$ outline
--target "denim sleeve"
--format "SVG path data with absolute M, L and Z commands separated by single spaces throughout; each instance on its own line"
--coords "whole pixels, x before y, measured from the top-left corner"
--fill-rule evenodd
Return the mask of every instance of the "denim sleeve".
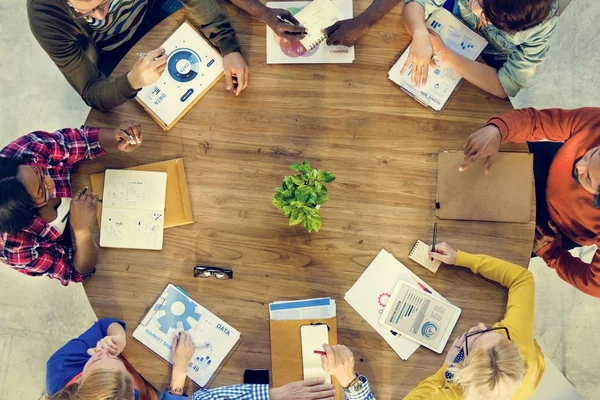
M 425 11 L 425 20 L 429 17 L 431 13 L 439 8 L 443 7 L 443 6 L 446 1 L 447 0 L 404 0 L 404 5 L 408 4 L 409 3 L 414 2 L 422 6 Z
M 549 48 L 550 43 L 550 39 L 555 30 L 557 19 L 554 17 L 537 27 L 536 31 L 522 43 L 516 46 L 515 50 L 510 55 L 505 63 L 498 72 L 498 77 L 507 95 L 513 97 L 523 88 L 534 73 L 537 67 L 544 59 Z

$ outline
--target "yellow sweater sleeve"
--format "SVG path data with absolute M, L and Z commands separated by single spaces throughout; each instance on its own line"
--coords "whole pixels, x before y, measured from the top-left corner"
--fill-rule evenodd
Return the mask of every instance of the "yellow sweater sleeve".
M 440 369 L 433 375 L 423 381 L 403 398 L 406 400 L 457 400 L 461 398 L 458 393 L 455 392 L 456 388 L 448 384 L 445 377 L 445 373 L 448 368 L 448 365 L 444 363 Z
M 484 255 L 474 255 L 459 251 L 455 265 L 469 268 L 474 273 L 479 273 L 484 277 L 496 282 L 509 289 L 508 295 L 507 308 L 504 319 L 496 325 L 508 327 L 512 342 L 533 347 L 534 306 L 535 298 L 535 290 L 533 276 L 526 268 L 492 257 Z

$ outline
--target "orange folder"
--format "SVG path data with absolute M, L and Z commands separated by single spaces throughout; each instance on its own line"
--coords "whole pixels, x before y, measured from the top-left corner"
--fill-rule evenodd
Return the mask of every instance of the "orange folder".
M 292 382 L 303 380 L 303 373 L 302 352 L 300 327 L 306 325 L 323 323 L 329 327 L 329 344 L 334 345 L 338 343 L 337 334 L 337 320 L 335 316 L 331 318 L 318 320 L 287 320 L 283 321 L 273 320 L 270 321 L 271 355 L 271 361 L 272 379 L 273 387 L 279 387 Z M 334 397 L 335 400 L 342 400 L 342 391 L 338 381 L 332 375 L 332 382 L 336 391 Z

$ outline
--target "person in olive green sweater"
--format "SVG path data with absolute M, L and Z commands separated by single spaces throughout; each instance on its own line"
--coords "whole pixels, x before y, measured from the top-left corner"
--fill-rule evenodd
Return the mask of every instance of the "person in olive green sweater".
M 544 357 L 533 336 L 534 316 L 534 301 L 535 297 L 533 276 L 528 270 L 514 264 L 484 255 L 473 255 L 463 252 L 458 252 L 445 243 L 440 243 L 429 256 L 447 264 L 469 268 L 473 272 L 509 288 L 507 310 L 503 320 L 488 328 L 481 323 L 456 339 L 448 352 L 445 362 L 436 373 L 422 382 L 406 396 L 404 400 L 453 400 L 457 399 L 474 400 L 524 400 L 529 399 L 539 384 L 545 368 Z
M 27 0 L 29 22 L 32 33 L 72 86 L 89 106 L 103 111 L 111 109 L 134 97 L 141 88 L 157 81 L 166 67 L 167 58 L 164 49 L 156 49 L 139 58 L 131 70 L 126 74 L 114 77 L 108 77 L 121 59 L 141 37 L 167 16 L 184 6 L 190 20 L 222 54 L 226 80 L 226 88 L 238 95 L 248 86 L 248 67 L 240 52 L 240 47 L 235 38 L 235 31 L 215 0 Z

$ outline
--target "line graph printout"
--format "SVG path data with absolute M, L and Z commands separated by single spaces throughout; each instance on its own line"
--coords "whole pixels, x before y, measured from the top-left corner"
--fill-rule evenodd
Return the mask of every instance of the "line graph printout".
M 161 250 L 163 243 L 164 216 L 167 174 L 163 172 L 157 172 L 122 170 L 106 170 L 103 197 L 100 242 L 100 246 L 106 247 Z

